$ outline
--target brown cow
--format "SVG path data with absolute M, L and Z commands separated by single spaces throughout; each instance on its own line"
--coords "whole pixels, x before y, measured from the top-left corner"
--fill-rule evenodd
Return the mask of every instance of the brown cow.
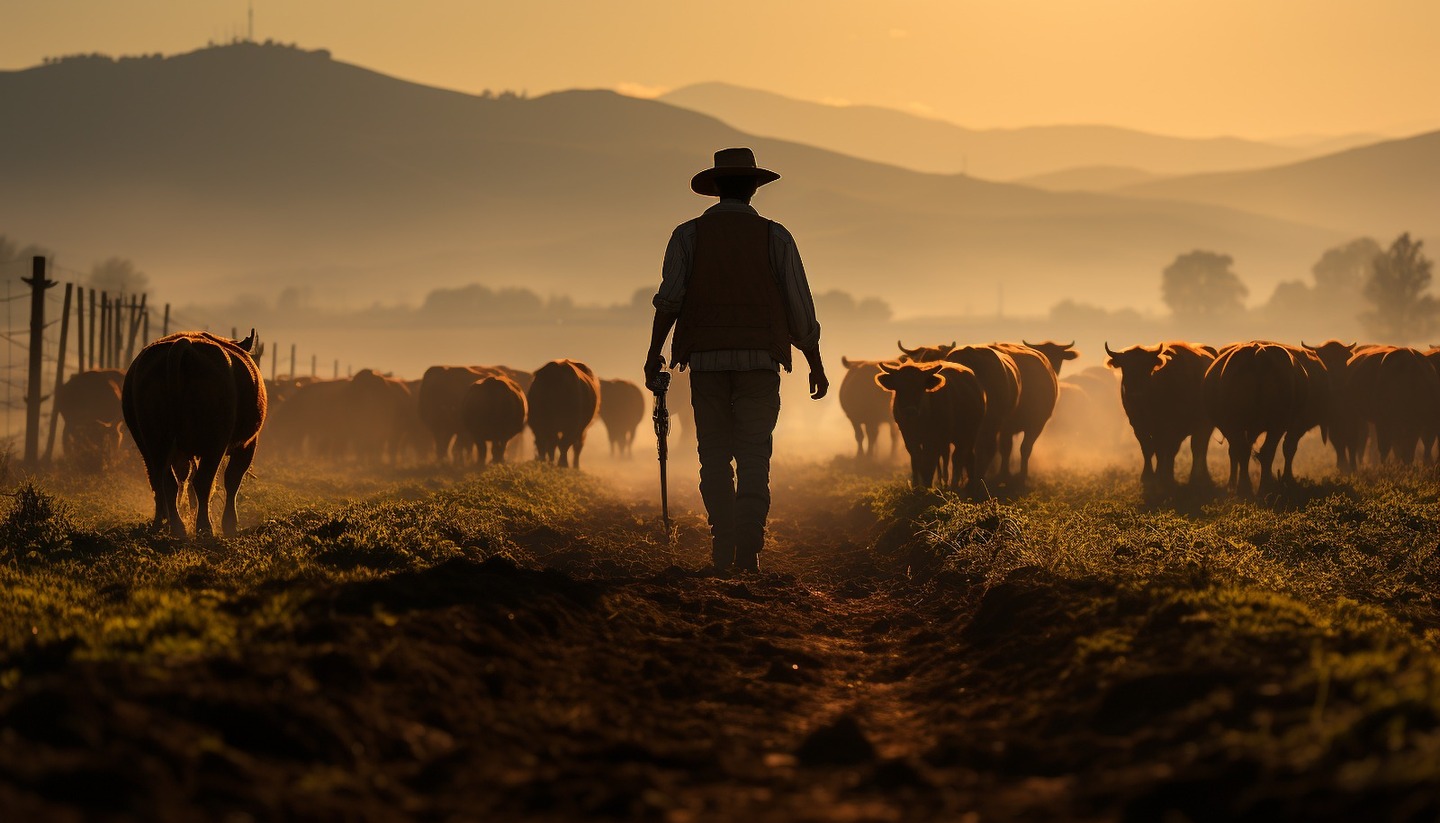
M 433 439 L 436 462 L 452 459 L 457 464 L 462 464 L 474 445 L 463 423 L 460 409 L 462 397 L 472 383 L 483 378 L 503 374 L 499 370 L 481 366 L 443 366 L 437 365 L 427 369 L 423 376 L 418 401 L 420 415 Z
M 1019 401 L 1015 412 L 1002 429 L 999 445 L 1002 477 L 1008 477 L 1010 459 L 1016 434 L 1024 434 L 1020 449 L 1020 465 L 1018 481 L 1022 486 L 1028 480 L 1028 464 L 1036 441 L 1053 414 L 1059 393 L 1057 373 L 1058 366 L 1045 354 L 1027 344 L 996 343 L 991 345 L 1010 355 L 1016 366 L 1020 380 Z
M 361 462 L 376 463 L 389 459 L 391 463 L 397 463 L 404 441 L 408 407 L 414 402 L 405 381 L 379 374 L 368 368 L 357 372 L 347 381 L 344 396 L 346 407 L 344 411 L 346 435 L 352 450 Z
M 1107 365 L 1121 372 L 1121 400 L 1143 456 L 1142 485 L 1157 483 L 1166 488 L 1175 486 L 1174 466 L 1176 454 L 1186 437 L 1190 439 L 1192 464 L 1189 482 L 1192 486 L 1209 485 L 1210 479 L 1206 465 L 1209 439 L 1214 427 L 1205 408 L 1203 386 L 1205 371 L 1215 359 L 1215 351 L 1202 346 L 1181 342 L 1167 342 L 1148 348 L 1139 345 L 1114 353 L 1106 343 Z
M 881 373 L 880 360 L 852 360 L 842 356 L 842 366 L 847 370 L 839 390 L 840 406 L 851 423 L 857 447 L 856 460 L 874 459 L 876 442 L 881 427 L 889 428 L 890 436 L 890 457 L 894 458 L 899 434 L 891 409 L 891 395 L 874 380 Z M 868 447 L 865 439 L 869 438 Z
M 55 409 L 64 422 L 62 444 L 66 458 L 73 461 L 77 468 L 97 470 L 111 461 L 118 452 L 121 438 L 120 425 L 123 419 L 120 396 L 125 373 L 116 369 L 81 371 L 71 376 L 55 394 Z
M 1349 385 L 1362 423 L 1373 424 L 1380 458 L 1383 462 L 1393 455 L 1404 465 L 1410 465 L 1414 460 L 1417 444 L 1424 446 L 1424 455 L 1428 457 L 1429 447 L 1436 439 L 1436 421 L 1440 419 L 1440 378 L 1423 353 L 1409 347 L 1375 346 L 1358 350 L 1348 363 Z
M 1020 375 L 1014 359 L 1006 352 L 992 346 L 965 346 L 952 349 L 944 357 L 945 361 L 964 365 L 974 372 L 985 392 L 986 399 L 985 416 L 977 436 L 975 455 L 977 473 L 983 476 L 997 455 L 1002 457 L 1002 480 L 1008 479 L 1008 452 L 1001 455 L 1000 446 L 1002 433 L 1017 411 L 1021 398 Z
M 524 431 L 528 412 L 525 393 L 513 379 L 504 375 L 495 375 L 473 382 L 462 395 L 461 416 L 468 433 L 479 447 L 479 463 L 484 464 L 487 445 L 490 449 L 493 463 L 504 463 L 506 445 Z
M 1282 439 L 1294 432 L 1299 432 L 1287 441 L 1292 445 L 1309 426 L 1308 374 L 1297 358 L 1297 352 L 1279 344 L 1257 341 L 1228 346 L 1221 350 L 1206 371 L 1203 383 L 1206 411 L 1228 444 L 1229 458 L 1228 488 L 1243 497 L 1253 493 L 1249 472 L 1250 457 L 1260 436 L 1265 438 L 1256 455 L 1260 468 L 1259 492 L 1265 493 L 1274 483 L 1273 461 Z M 1287 466 L 1293 456 L 1293 448 L 1287 448 Z
M 892 412 L 911 458 L 912 482 L 917 488 L 934 485 L 938 471 L 940 481 L 958 489 L 962 470 L 968 477 L 967 487 L 972 494 L 981 493 L 984 468 L 976 462 L 975 446 L 985 414 L 986 395 L 974 371 L 957 364 L 941 361 L 927 364 L 904 364 L 880 363 L 874 382 L 892 395 Z
M 566 359 L 549 361 L 535 372 L 533 382 L 527 394 L 529 409 L 528 425 L 534 435 L 537 459 L 547 462 L 557 462 L 561 468 L 570 465 L 567 454 L 573 450 L 575 468 L 579 468 L 580 453 L 583 448 L 586 430 L 596 417 L 600 406 L 600 386 L 591 369 L 582 362 Z
M 267 396 L 261 375 L 250 355 L 254 341 L 253 329 L 250 336 L 239 342 L 201 332 L 180 332 L 149 343 L 137 356 L 126 375 L 122 389 L 123 416 L 144 462 L 155 499 L 154 527 L 167 523 L 175 537 L 185 537 L 185 526 L 178 513 L 178 493 L 194 465 L 193 485 L 199 504 L 196 509 L 196 534 L 213 532 L 207 504 L 222 458 L 230 457 L 224 476 L 226 498 L 221 527 L 225 535 L 235 535 L 237 525 L 236 498 L 241 481 L 251 464 L 267 412 Z
M 621 379 L 606 379 L 600 381 L 601 398 L 600 405 L 600 416 L 605 425 L 612 455 L 630 456 L 633 451 L 633 443 L 638 428 L 645 416 L 646 409 L 644 392 L 633 382 Z

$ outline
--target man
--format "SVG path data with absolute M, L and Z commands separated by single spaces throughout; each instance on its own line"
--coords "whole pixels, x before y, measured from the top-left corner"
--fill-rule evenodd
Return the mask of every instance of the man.
M 657 376 L 666 364 L 660 350 L 673 325 L 675 331 L 670 366 L 691 369 L 691 391 L 700 464 L 700 489 L 711 529 L 713 565 L 720 570 L 758 571 L 770 501 L 769 473 L 773 431 L 780 411 L 779 368 L 791 369 L 791 345 L 801 350 L 809 364 L 810 397 L 821 400 L 829 390 L 819 350 L 820 329 L 804 269 L 792 235 L 781 225 L 761 217 L 749 203 L 759 186 L 780 179 L 777 173 L 757 166 L 750 148 L 727 148 L 715 153 L 713 167 L 695 174 L 690 186 L 697 194 L 719 198 L 719 203 L 674 230 L 665 253 L 661 284 L 653 302 L 656 310 L 645 368 L 647 383 L 654 391 Z

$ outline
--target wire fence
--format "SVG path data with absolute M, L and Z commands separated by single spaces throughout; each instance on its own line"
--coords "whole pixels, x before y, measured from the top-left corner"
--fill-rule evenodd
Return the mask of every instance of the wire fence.
M 44 318 L 41 339 L 39 395 L 42 399 L 39 435 L 41 454 L 53 437 L 50 433 L 57 369 L 65 381 L 78 371 L 110 367 L 124 369 L 143 346 L 169 332 L 191 330 L 236 337 L 249 332 L 161 304 L 146 294 L 107 294 L 89 286 L 87 274 L 51 262 L 46 265 L 46 278 L 57 285 L 44 291 Z M 0 312 L 3 316 L 0 344 L 0 446 L 19 457 L 26 433 L 31 341 L 31 286 L 23 280 L 32 276 L 33 262 L 29 257 L 0 262 Z M 270 340 L 256 362 L 267 379 L 308 375 L 319 377 L 319 363 L 332 363 L 313 352 L 301 352 L 298 343 L 283 348 Z M 71 294 L 68 325 L 65 321 L 67 283 Z M 62 332 L 66 335 L 61 369 Z

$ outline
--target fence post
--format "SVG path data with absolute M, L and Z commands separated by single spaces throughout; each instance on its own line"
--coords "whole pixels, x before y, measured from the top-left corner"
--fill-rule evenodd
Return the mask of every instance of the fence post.
M 312 361 L 311 378 L 318 378 L 318 372 L 317 368 L 318 360 L 317 355 L 312 354 Z
M 147 346 L 153 340 L 150 336 L 150 317 L 148 308 L 142 312 L 142 338 Z
M 278 365 L 278 355 L 279 347 L 277 343 L 272 349 L 272 357 L 271 380 L 272 384 L 277 383 L 278 381 L 278 373 L 277 369 Z
M 61 326 L 57 357 L 55 387 L 50 418 L 50 423 L 44 460 L 48 464 L 52 460 L 59 414 L 58 399 L 63 388 L 68 333 L 73 284 L 66 283 L 62 312 Z
M 140 331 L 140 327 L 146 308 L 147 295 L 142 294 L 138 302 L 132 297 L 131 310 L 128 339 L 124 362 L 126 369 L 134 358 L 136 338 Z
M 85 318 L 84 301 L 85 291 L 83 287 L 76 287 L 76 294 L 77 333 L 76 338 L 77 364 L 77 373 L 86 370 L 85 351 Z
M 290 351 L 290 370 L 289 375 L 291 380 L 293 380 L 297 377 L 296 372 L 296 344 L 292 344 Z
M 113 304 L 115 316 L 112 321 L 113 344 L 111 349 L 112 363 L 111 368 L 120 368 L 124 329 L 124 296 L 123 291 L 116 299 Z
M 333 378 L 338 380 L 339 363 L 337 358 L 334 361 L 334 367 Z
M 89 294 L 90 304 L 88 338 L 88 351 L 89 357 L 88 368 L 92 369 L 96 368 L 97 360 L 96 344 L 97 300 L 96 290 L 91 288 Z
M 164 313 L 162 325 L 162 336 L 169 336 L 170 314 L 170 304 L 167 302 L 164 307 Z
M 42 377 L 45 317 L 45 291 L 57 283 L 46 279 L 46 260 L 43 256 L 37 255 L 32 258 L 32 278 L 21 278 L 32 290 L 29 354 L 29 365 L 26 394 L 26 431 L 24 461 L 26 465 L 33 468 L 38 464 L 41 405 L 45 399 L 41 383 Z
M 100 319 L 99 368 L 109 368 L 109 361 L 110 337 L 109 326 L 111 319 L 111 312 L 108 291 L 101 291 L 100 308 L 101 315 Z

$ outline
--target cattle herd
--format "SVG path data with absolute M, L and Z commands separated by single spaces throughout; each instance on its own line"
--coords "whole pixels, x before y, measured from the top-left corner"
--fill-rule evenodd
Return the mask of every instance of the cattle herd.
M 975 496 L 995 488 L 1025 486 L 1036 441 L 1048 426 L 1094 442 L 1110 435 L 1087 420 L 1125 419 L 1142 452 L 1141 481 L 1147 488 L 1174 489 L 1176 455 L 1188 437 L 1192 456 L 1189 484 L 1208 485 L 1207 450 L 1216 430 L 1229 446 L 1228 488 L 1240 496 L 1253 495 L 1249 461 L 1259 459 L 1259 492 L 1294 478 L 1292 464 L 1299 439 L 1314 428 L 1334 449 L 1340 471 L 1355 471 L 1373 434 L 1375 460 L 1429 461 L 1440 430 L 1440 352 L 1393 346 L 1345 344 L 1333 340 L 1316 347 L 1256 341 L 1214 347 L 1178 341 L 1107 351 L 1107 364 L 1061 380 L 1062 365 L 1079 357 L 1072 343 L 900 346 L 900 356 L 886 360 L 841 360 L 847 372 L 837 394 L 854 430 L 857 461 L 874 461 L 880 432 L 888 429 L 892 457 L 901 439 L 910 458 L 911 480 L 917 486 L 945 485 Z M 177 507 L 182 489 L 206 501 L 225 458 L 223 532 L 235 533 L 235 495 L 253 459 L 263 426 L 268 451 L 294 458 L 397 464 L 409 462 L 500 463 L 523 454 L 522 433 L 530 429 L 536 459 L 578 469 L 588 427 L 598 418 L 606 424 L 612 454 L 628 457 L 647 406 L 642 388 L 627 380 L 599 380 L 583 362 L 560 358 L 529 372 L 504 366 L 431 366 L 418 381 L 406 381 L 364 370 L 344 380 L 263 380 L 252 356 L 255 337 L 234 340 L 200 332 L 180 332 L 146 345 L 128 370 L 91 370 L 73 375 L 55 395 L 67 460 L 88 471 L 114 458 L 120 448 L 122 420 L 140 454 L 155 497 L 154 525 L 185 535 Z M 680 436 L 693 438 L 686 374 L 672 381 L 670 408 L 681 417 Z M 200 534 L 212 530 L 206 507 L 193 505 Z M 1272 461 L 1283 447 L 1284 465 L 1277 479 Z
M 1340 471 L 1355 471 L 1373 432 L 1375 460 L 1411 464 L 1419 453 L 1428 463 L 1440 432 L 1440 351 L 1383 345 L 1346 344 L 1333 340 L 1316 347 L 1260 341 L 1233 343 L 1221 348 L 1177 341 L 1114 351 L 1106 344 L 1107 367 L 1120 375 L 1118 394 L 1115 379 L 1090 369 L 1071 381 L 1060 381 L 1061 364 L 1078 356 L 1072 343 L 996 343 L 974 346 L 940 345 L 908 349 L 898 343 L 902 356 L 888 361 L 843 359 L 847 372 L 838 394 L 853 427 L 859 459 L 872 458 L 880 429 L 898 430 L 911 459 L 912 483 L 924 486 L 941 483 L 979 493 L 986 482 L 1024 485 L 1033 444 L 1059 409 L 1106 407 L 1117 396 L 1142 454 L 1141 482 L 1149 488 L 1175 488 L 1175 457 L 1188 437 L 1192 456 L 1189 484 L 1208 485 L 1207 453 L 1212 435 L 1218 431 L 1229 447 L 1228 489 L 1241 497 L 1257 493 L 1249 472 L 1252 455 L 1258 460 L 1260 494 L 1293 477 L 1293 461 L 1300 438 L 1313 429 L 1334 448 Z M 1015 437 L 1022 437 L 1018 473 L 1010 470 Z M 1284 467 L 1277 480 L 1272 461 L 1283 447 Z

